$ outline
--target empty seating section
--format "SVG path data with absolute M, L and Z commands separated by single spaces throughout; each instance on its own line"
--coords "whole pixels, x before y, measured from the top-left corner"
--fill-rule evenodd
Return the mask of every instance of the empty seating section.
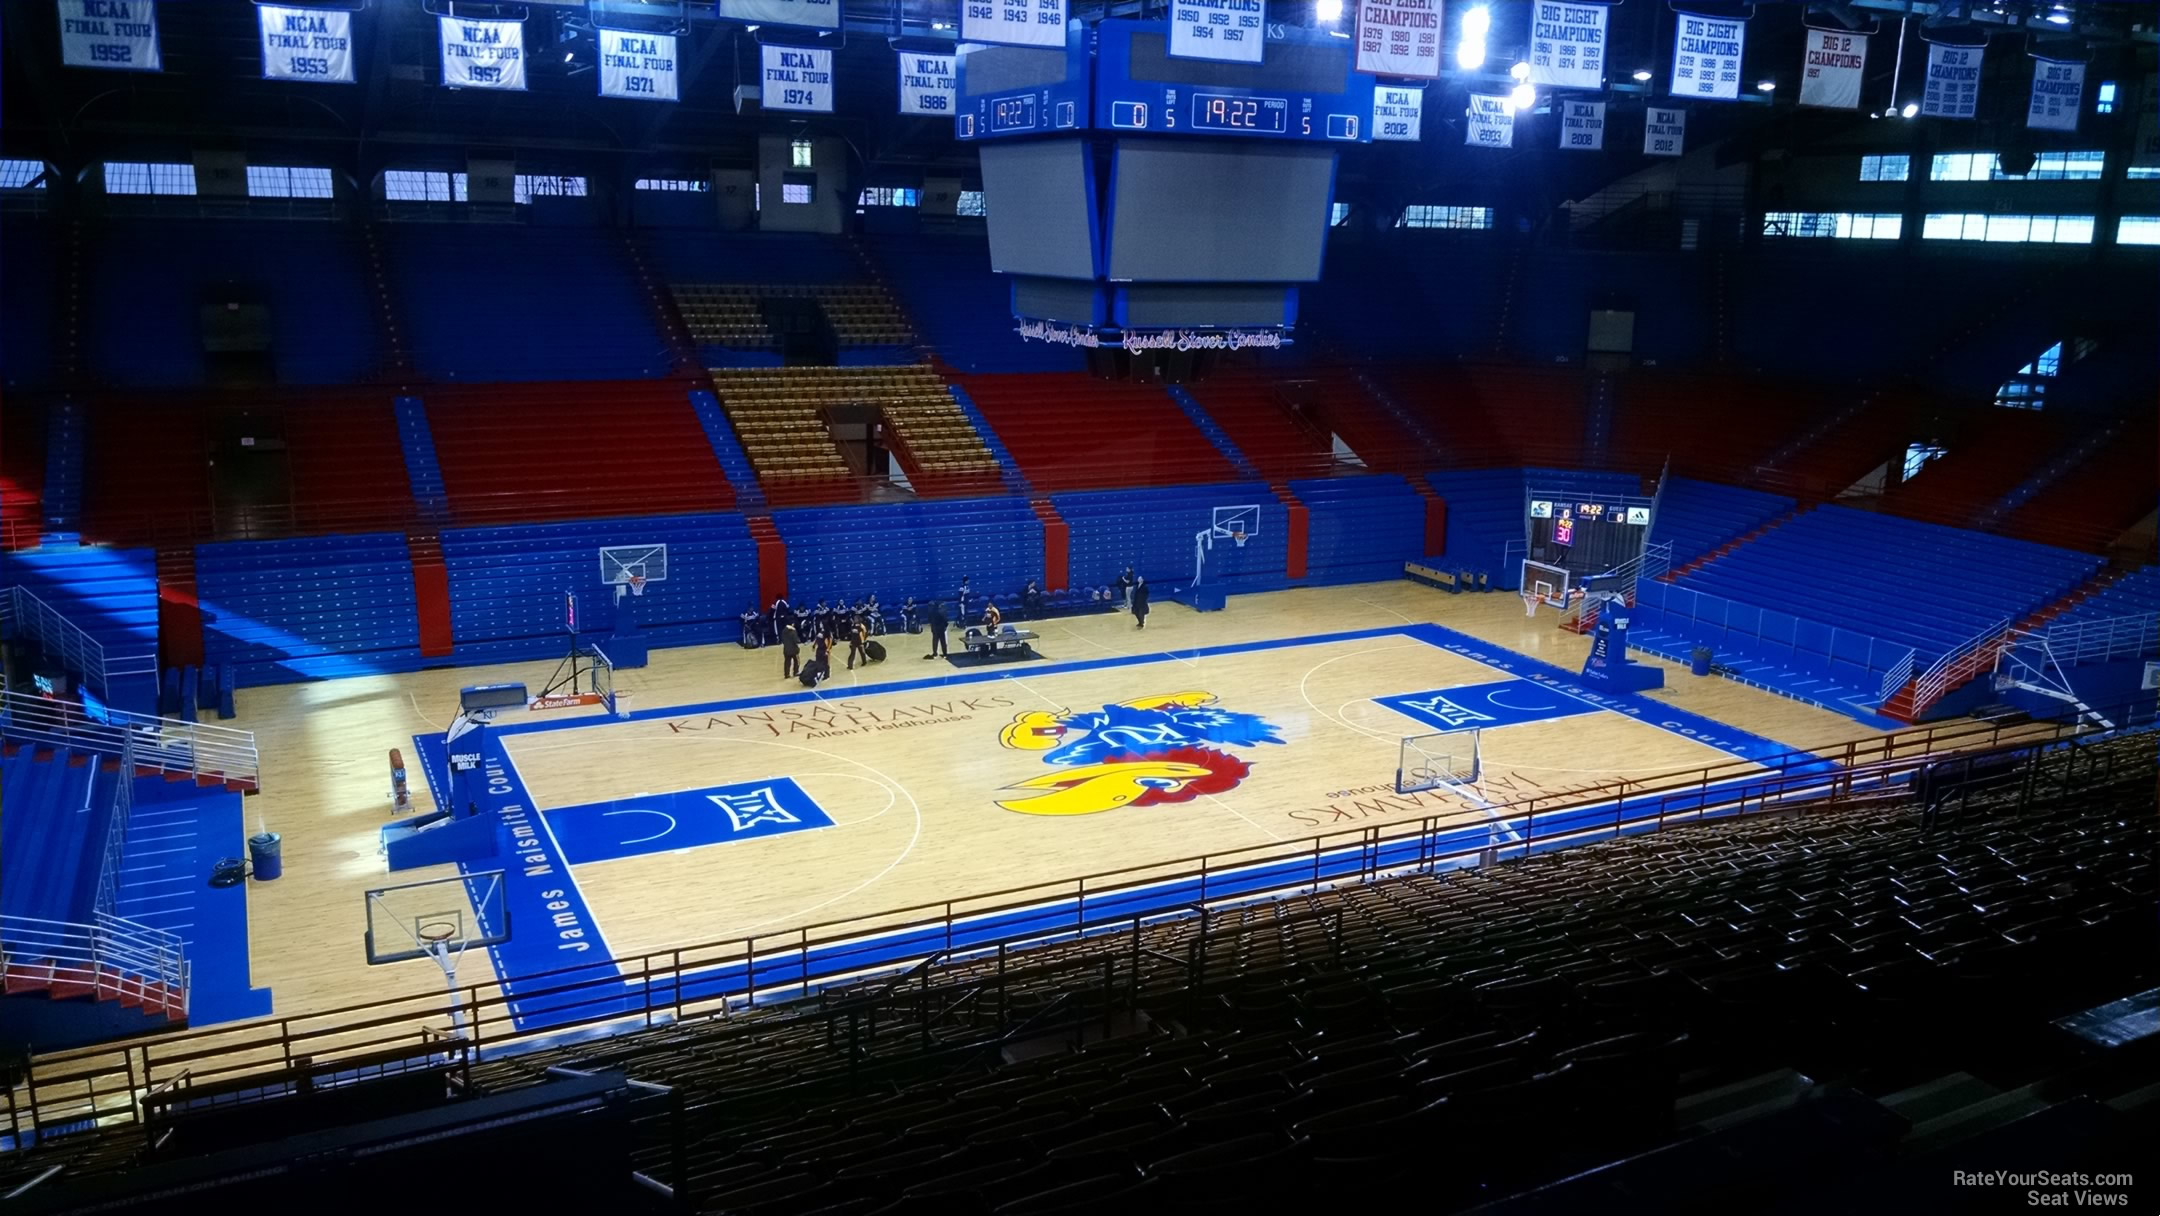
M 41 404 L 28 402 L 18 397 L 8 402 L 8 410 L 0 416 L 0 543 L 9 549 L 36 545 L 41 534 L 46 451 L 46 411 Z
M 857 474 L 835 441 L 825 413 L 829 408 L 857 404 L 866 390 L 888 391 L 875 378 L 836 368 L 804 367 L 796 368 L 713 370 L 713 390 L 723 407 L 769 501 L 777 505 L 858 500 L 862 490 Z
M 1508 468 L 1431 473 L 1427 482 L 1447 503 L 1447 528 L 1444 554 L 1448 568 L 1487 574 L 1495 586 L 1512 589 L 1519 579 L 1522 543 L 1527 539 L 1527 492 L 1532 489 L 1561 496 L 1572 494 L 1639 494 L 1640 479 L 1630 474 L 1567 471 L 1544 468 Z
M 1404 562 L 1419 559 L 1423 553 L 1425 500 L 1399 475 L 1376 475 L 1290 482 L 1290 488 L 1309 513 L 1307 581 L 1318 584 L 1370 581 L 1400 577 Z
M 1674 472 L 1710 480 L 1743 481 L 1783 443 L 1800 435 L 1832 406 L 1819 392 L 1763 377 L 1685 375 L 1638 369 L 1621 378 L 1611 451 L 1619 466 L 1650 471 L 1669 465 Z
M 1010 281 L 992 273 L 986 241 L 980 236 L 926 234 L 911 238 L 869 238 L 872 253 L 926 340 L 954 367 L 967 372 L 1073 371 L 1083 364 L 1081 353 L 1068 347 L 1015 339 Z
M 1210 530 L 1216 507 L 1258 506 L 1260 527 L 1243 548 L 1219 538 L 1208 553 L 1206 578 L 1241 591 L 1277 589 L 1285 578 L 1287 510 L 1264 484 L 1247 482 L 1193 487 L 1062 493 L 1053 496 L 1054 507 L 1070 528 L 1069 570 L 1071 587 L 1108 587 L 1127 566 L 1150 581 L 1159 596 L 1170 586 L 1189 583 L 1194 571 L 1196 534 Z
M 1913 478 L 1890 489 L 1884 499 L 1884 508 L 1904 516 L 1952 526 L 1967 526 L 2066 443 L 2069 426 L 2058 416 L 2044 411 L 1992 408 L 1967 413 L 1959 435 L 1946 441 L 1947 454 L 1925 465 Z
M 1322 368 L 1314 378 L 1287 388 L 1295 405 L 1309 412 L 1371 469 L 1413 474 L 1440 463 L 1439 454 L 1347 369 Z
M 890 615 L 910 595 L 923 602 L 935 596 L 950 601 L 963 578 L 968 579 L 973 596 L 1017 596 L 1028 580 L 1043 578 L 1044 561 L 1041 523 L 1024 501 L 992 498 L 868 506 L 808 508 L 774 511 L 773 522 L 787 543 L 789 595 L 799 609 L 836 597 L 851 603 L 873 593 Z
M 307 531 L 352 530 L 356 528 L 398 526 L 415 513 L 410 482 L 389 390 L 360 390 L 336 394 L 321 393 L 293 398 L 284 409 L 283 423 L 296 526 Z
M 1661 488 L 1649 540 L 1654 544 L 1671 544 L 1670 565 L 1675 569 L 1706 555 L 1793 508 L 1793 500 L 1779 495 L 1674 476 Z
M 2124 740 L 2077 759 L 2122 775 L 2064 798 L 2047 773 L 2036 801 L 1985 791 L 1933 826 L 1910 804 L 1811 808 L 1805 816 L 1690 826 L 1478 869 L 1425 873 L 1213 911 L 1204 933 L 1189 917 L 1131 933 L 925 966 L 903 1009 L 873 981 L 838 995 L 876 1004 L 855 1033 L 836 1036 L 826 1002 L 806 1002 L 542 1048 L 474 1065 L 475 1088 L 494 1093 L 539 1083 L 551 1068 L 610 1069 L 675 1090 L 685 1110 L 680 1159 L 661 1141 L 640 1150 L 639 1167 L 708 1212 L 928 1210 L 962 1215 L 1087 1210 L 1275 1211 L 1285 1195 L 1416 1195 L 1432 1211 L 1451 1211 L 1568 1178 L 1510 1211 L 1571 1211 L 1674 1210 L 1841 1210 L 1860 1202 L 1824 1193 L 1905 1164 L 1928 1165 L 1924 1186 L 1940 1187 L 1939 1148 L 2070 1095 L 2135 1096 L 2151 1072 L 2071 1064 L 2047 1020 L 2150 984 L 2160 955 L 2149 908 L 2156 891 L 2149 745 Z M 1119 1025 L 1129 985 L 1137 1029 L 1075 1049 L 1077 1023 Z M 1069 1010 L 1034 1027 L 1027 1058 L 1000 1056 L 1001 1037 L 1043 1010 Z M 1943 1078 L 1963 1078 L 1965 1099 L 1920 1113 L 1912 1095 Z M 2112 1160 L 2133 1159 L 2134 1124 L 2103 1120 Z
M 1762 483 L 1803 498 L 1832 498 L 1890 460 L 1901 459 L 1927 402 L 1907 389 L 1888 389 L 1834 405 L 1833 410 L 1805 427 L 1797 438 L 1771 457 L 1772 464 L 1758 472 Z
M 120 777 L 118 759 L 85 751 L 12 743 L 0 768 L 0 795 L 4 795 L 6 814 L 0 818 L 0 856 L 5 858 L 6 872 L 0 884 L 0 915 L 79 924 L 90 920 Z
M 1915 648 L 1919 667 L 2005 619 L 2017 620 L 2062 595 L 2097 571 L 2099 560 L 2088 555 L 1889 516 L 1827 506 L 1803 513 L 1677 580 L 1676 585 Z
M 2137 616 L 2151 616 L 2160 612 L 2160 565 L 2146 565 L 2128 573 L 2084 598 L 2051 620 L 2050 625 Z
M 88 635 L 101 651 L 107 674 L 107 701 L 130 712 L 155 713 L 157 704 L 158 590 L 155 553 L 151 550 L 48 544 L 40 549 L 12 551 L 0 558 L 0 589 L 20 584 Z
M 1274 479 L 1322 474 L 1334 461 L 1329 435 L 1323 423 L 1293 412 L 1289 401 L 1302 398 L 1307 390 L 1302 386 L 1286 398 L 1286 391 L 1273 376 L 1246 373 L 1213 377 L 1189 386 L 1192 395 L 1261 475 Z
M 774 340 L 758 304 L 761 289 L 748 285 L 672 284 L 670 288 L 681 316 L 693 340 L 701 346 L 732 348 L 767 348 Z
M 366 378 L 376 370 L 380 346 L 360 238 L 351 228 L 317 221 L 166 219 L 114 219 L 85 232 L 84 348 L 90 368 L 104 383 L 129 387 L 200 386 L 206 382 L 206 341 L 218 321 L 203 310 L 238 305 L 242 330 L 255 328 L 246 310 L 260 307 L 269 363 L 279 384 L 336 384 Z
M 83 512 L 85 538 L 110 543 L 139 543 L 155 538 L 193 539 L 209 533 L 210 468 L 205 411 L 186 402 L 102 398 L 89 404 Z
M 675 362 L 648 298 L 640 290 L 619 234 L 612 230 L 483 223 L 453 224 L 399 223 L 386 226 L 394 284 L 417 370 L 438 380 L 477 382 L 629 379 L 669 374 Z
M 0 265 L 7 269 L 0 277 L 0 329 L 7 337 L 0 345 L 0 386 L 11 393 L 45 386 L 54 380 L 63 317 L 59 280 L 60 241 L 68 238 L 68 230 L 41 219 L 11 214 L 0 228 Z
M 1389 396 L 1411 412 L 1440 446 L 1445 464 L 1468 467 L 1489 467 L 1530 463 L 1574 464 L 1581 461 L 1584 426 L 1584 381 L 1578 373 L 1479 365 L 1422 365 L 1391 370 L 1378 376 Z
M 690 403 L 687 384 L 670 381 L 597 381 L 526 385 L 504 384 L 430 388 L 425 393 L 427 418 L 453 516 L 460 522 L 548 520 L 727 509 L 734 497 Z
M 421 664 L 410 553 L 402 533 L 376 533 L 275 541 L 200 545 L 196 550 L 196 589 L 203 616 L 205 663 L 233 668 L 238 686 L 254 686 L 353 675 L 413 670 Z
M 1999 529 L 2009 535 L 2040 542 L 2095 549 L 2105 548 L 2122 531 L 2152 512 L 2155 499 L 2156 471 L 2153 455 L 2160 440 L 2160 422 L 2149 409 L 2126 425 L 2118 438 L 2100 447 L 2087 461 L 2071 469 L 2004 518 Z
M 667 545 L 668 580 L 651 583 L 636 604 L 638 631 L 657 646 L 735 641 L 740 635 L 740 613 L 758 598 L 757 554 L 747 526 L 738 514 L 713 514 L 444 530 L 440 541 L 449 584 L 455 658 L 460 662 L 495 662 L 561 656 L 569 650 L 565 595 L 577 594 L 579 634 L 602 642 L 615 628 L 615 594 L 600 583 L 599 549 L 605 545 Z
M 996 493 L 1001 485 L 998 463 L 978 430 L 959 406 L 942 380 L 926 367 L 849 369 L 850 380 L 870 385 L 857 400 L 881 406 L 895 454 L 903 460 L 911 483 L 919 494 L 930 496 Z
M 1158 386 L 1097 380 L 1080 374 L 969 376 L 961 383 L 1032 484 L 1044 492 L 1121 485 L 1172 485 L 1234 480 L 1236 471 Z
M 904 346 L 914 341 L 914 336 L 893 299 L 881 286 L 866 284 L 809 289 L 818 299 L 842 346 Z

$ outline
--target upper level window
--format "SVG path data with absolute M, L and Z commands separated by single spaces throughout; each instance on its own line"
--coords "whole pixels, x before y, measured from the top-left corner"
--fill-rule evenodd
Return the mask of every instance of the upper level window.
M 791 144 L 791 155 L 790 168 L 807 169 L 814 168 L 813 157 L 813 142 L 808 139 L 794 139 Z
M 255 197 L 329 199 L 335 195 L 331 171 L 327 168 L 248 165 L 247 170 L 249 196 Z
M 1859 180 L 1865 182 L 1892 181 L 1900 182 L 1908 180 L 1910 165 L 1910 156 L 1906 154 L 1865 155 L 1861 159 Z
M 1763 220 L 1764 236 L 1788 237 L 1856 239 L 1897 239 L 1902 233 L 1902 215 L 1834 212 L 1767 212 Z
M 1443 205 L 1409 205 L 1396 226 L 1404 228 L 1471 230 L 1491 229 L 1493 225 L 1493 211 L 1488 207 Z
M 190 163 L 105 162 L 103 166 L 104 189 L 107 194 L 178 195 L 191 197 L 197 193 L 194 165 Z
M 956 214 L 961 216 L 978 217 L 986 217 L 986 199 L 983 191 L 961 190 L 956 203 Z
M 711 184 L 705 180 L 685 179 L 663 179 L 647 178 L 637 180 L 634 184 L 634 189 L 642 191 L 665 192 L 708 192 Z
M 45 166 L 42 161 L 33 159 L 0 159 L 0 189 L 22 189 L 26 188 L 45 189 Z

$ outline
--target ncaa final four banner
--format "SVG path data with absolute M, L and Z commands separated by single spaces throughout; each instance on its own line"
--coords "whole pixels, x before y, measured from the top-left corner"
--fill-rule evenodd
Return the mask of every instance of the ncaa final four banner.
M 1425 89 L 1421 87 L 1396 86 L 1383 84 L 1376 87 L 1374 109 L 1371 131 L 1374 141 L 1418 141 L 1421 137 L 1421 115 Z
M 161 71 L 161 64 L 155 7 L 153 0 L 57 0 L 63 64 L 67 66 L 118 70 Z
M 441 41 L 442 82 L 445 87 L 508 90 L 526 89 L 526 64 L 522 39 L 522 22 L 515 20 L 477 20 L 444 16 L 438 18 Z
M 352 12 L 341 10 L 258 5 L 264 79 L 352 84 L 355 80 L 352 47 Z
M 1061 48 L 1066 45 L 1067 0 L 961 0 L 961 41 L 1010 45 Z
M 840 0 L 718 0 L 717 15 L 724 19 L 763 25 L 793 26 L 828 31 L 838 30 L 842 24 Z
M 1858 109 L 1867 60 L 1868 38 L 1862 33 L 1807 29 L 1799 104 L 1825 108 Z
M 1673 67 L 1669 93 L 1675 96 L 1727 100 L 1737 100 L 1745 42 L 1746 21 L 1677 12 Z
M 949 117 L 954 113 L 956 98 L 956 56 L 949 53 L 930 53 L 902 50 L 898 56 L 899 86 L 899 113 Z
M 608 28 L 595 28 L 600 58 L 600 96 L 605 97 L 673 102 L 678 100 L 679 63 L 676 36 Z
M 1975 115 L 1984 47 L 1935 43 L 1929 45 L 1921 109 L 1922 115 L 1972 120 Z
M 1443 0 L 1358 0 L 1355 39 L 1357 47 L 1355 70 L 1375 75 L 1434 80 L 1441 75 Z
M 1500 149 L 1511 148 L 1515 122 L 1515 110 L 1508 96 L 1470 94 L 1465 131 L 1465 145 Z
M 1193 58 L 1253 64 L 1262 63 L 1265 22 L 1265 0 L 1172 0 L 1169 56 L 1176 58 Z
M 2027 128 L 2066 131 L 2076 131 L 2078 124 L 2086 67 L 2082 62 L 2060 61 L 2035 56 L 2031 96 L 2027 114 Z
M 1558 103 L 1561 120 L 1559 147 L 1564 150 L 1601 151 L 1603 146 L 1606 108 L 1606 102 L 1563 99 Z
M 1534 85 L 1567 88 L 1597 89 L 1603 87 L 1604 78 L 1607 8 L 1604 4 L 1566 3 L 1561 0 L 1533 0 L 1528 80 Z
M 833 111 L 833 49 L 763 43 L 760 48 L 761 60 L 761 106 L 767 110 L 777 110 L 828 113 Z
M 1686 111 L 1679 107 L 1647 107 L 1643 151 L 1644 155 L 1677 157 L 1684 154 L 1684 143 Z

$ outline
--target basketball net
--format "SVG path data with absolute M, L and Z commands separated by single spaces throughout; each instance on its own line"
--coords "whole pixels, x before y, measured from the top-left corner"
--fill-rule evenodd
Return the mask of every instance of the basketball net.
M 1247 534 L 1241 530 L 1233 530 L 1230 535 L 1236 547 L 1241 548 L 1245 546 L 1247 539 Z
M 642 597 L 647 580 L 643 575 L 630 574 L 624 583 L 618 585 L 616 597 L 619 602 L 626 590 L 633 597 Z

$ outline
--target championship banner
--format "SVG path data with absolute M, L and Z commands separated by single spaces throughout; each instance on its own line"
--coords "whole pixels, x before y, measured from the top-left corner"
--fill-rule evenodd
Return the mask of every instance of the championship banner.
M 1731 100 L 1738 98 L 1746 28 L 1745 21 L 1714 18 L 1679 11 L 1677 17 L 1670 93 L 1675 96 Z
M 1421 117 L 1425 88 L 1381 84 L 1376 87 L 1371 134 L 1375 141 L 1418 141 L 1421 137 Z
M 2075 131 L 2078 125 L 2086 67 L 2085 63 L 2052 60 L 2035 57 L 2031 97 L 2027 115 L 2027 128 L 2066 131 Z
M 1866 34 L 1808 29 L 1798 104 L 1825 108 L 1858 109 L 1866 64 L 1868 41 Z
M 57 0 L 63 62 L 66 66 L 122 70 L 161 71 L 161 63 L 154 0 Z
M 438 18 L 441 41 L 442 82 L 445 87 L 511 90 L 525 90 L 525 63 L 521 21 L 477 20 L 444 16 Z
M 606 97 L 674 102 L 678 100 L 680 62 L 677 53 L 677 38 L 672 35 L 596 27 L 600 58 L 600 96 Z
M 1530 84 L 1553 87 L 1599 89 L 1603 84 L 1608 8 L 1602 4 L 1568 3 L 1561 0 L 1534 0 L 1529 54 Z
M 259 18 L 264 79 L 336 83 L 353 83 L 355 79 L 352 49 L 352 12 L 345 10 L 258 5 L 256 10 Z
M 1559 147 L 1565 150 L 1599 151 L 1603 148 L 1606 104 L 1602 101 L 1583 101 L 1563 98 L 1559 103 L 1561 120 Z
M 954 113 L 956 98 L 956 56 L 949 53 L 928 53 L 903 50 L 899 52 L 899 113 L 950 117 Z
M 1493 148 L 1511 148 L 1515 122 L 1515 110 L 1507 96 L 1471 94 L 1469 98 L 1468 120 L 1465 129 L 1465 145 Z
M 961 0 L 962 21 L 961 40 L 994 44 L 1062 48 L 1066 45 L 1067 0 Z
M 1265 22 L 1265 0 L 1172 0 L 1169 55 L 1174 58 L 1193 58 L 1253 64 L 1262 63 Z
M 1357 45 L 1356 70 L 1376 75 L 1424 79 L 1437 79 L 1441 73 L 1443 9 L 1442 0 L 1358 0 L 1355 37 Z
M 756 24 L 804 27 L 827 31 L 838 30 L 842 24 L 840 0 L 718 0 L 717 13 L 720 18 Z
M 1643 151 L 1644 155 L 1677 157 L 1684 154 L 1685 109 L 1652 106 L 1647 109 Z
M 764 109 L 828 113 L 833 111 L 833 50 L 774 44 L 763 44 L 761 48 L 761 103 Z
M 1928 116 L 1968 119 L 1975 117 L 1984 46 L 1959 46 L 1937 43 L 1929 45 L 1921 113 Z

